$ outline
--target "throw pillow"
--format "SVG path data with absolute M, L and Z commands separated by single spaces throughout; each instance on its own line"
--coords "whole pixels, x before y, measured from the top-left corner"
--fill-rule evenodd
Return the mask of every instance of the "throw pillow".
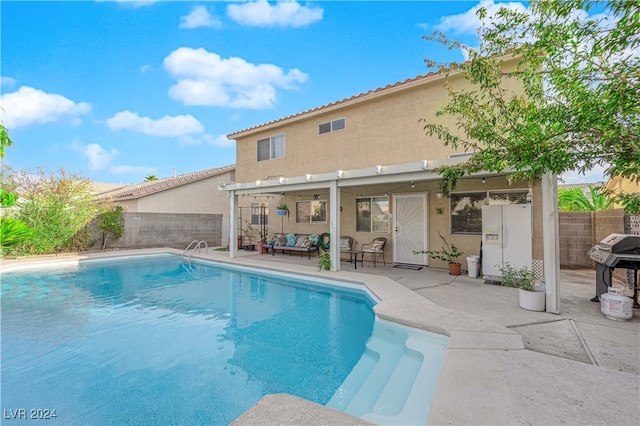
M 286 246 L 293 247 L 295 247 L 297 242 L 297 235 L 295 234 L 287 234 L 286 237 Z
M 349 250 L 351 249 L 350 244 L 350 240 L 345 238 L 340 240 L 340 250 Z
M 296 247 L 305 247 L 305 243 L 307 239 L 307 237 L 299 236 L 296 243 Z
M 381 241 L 374 241 L 372 245 L 372 249 L 375 250 L 381 250 L 383 246 L 383 242 Z
M 286 246 L 287 242 L 287 239 L 285 235 L 278 235 L 276 239 L 276 245 L 279 246 Z
M 315 234 L 311 234 L 310 236 L 309 234 L 309 240 L 311 241 L 312 245 L 318 245 L 319 235 Z

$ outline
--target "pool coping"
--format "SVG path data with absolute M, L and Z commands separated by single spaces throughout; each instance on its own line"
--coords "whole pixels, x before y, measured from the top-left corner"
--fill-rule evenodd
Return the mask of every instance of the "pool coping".
M 623 424 L 640 425 L 640 412 L 634 404 L 621 403 L 621 395 L 633 400 L 635 395 L 640 396 L 640 382 L 637 375 L 523 348 L 521 335 L 490 320 L 459 311 L 444 308 L 390 278 L 349 271 L 319 271 L 311 266 L 261 260 L 259 255 L 230 259 L 228 252 L 210 252 L 206 255 L 193 254 L 197 258 L 240 266 L 340 280 L 350 283 L 363 283 L 381 301 L 374 309 L 379 318 L 449 336 L 449 341 L 427 424 L 575 424 L 594 425 Z M 366 424 L 363 420 L 293 396 L 280 394 L 266 396 L 234 421 L 235 425 L 313 424 L 317 425 Z M 182 250 L 155 248 L 14 259 L 0 259 L 0 272 L 18 268 L 75 262 L 82 260 L 120 256 L 169 253 L 180 255 Z M 491 299 L 482 298 L 478 303 L 491 304 Z

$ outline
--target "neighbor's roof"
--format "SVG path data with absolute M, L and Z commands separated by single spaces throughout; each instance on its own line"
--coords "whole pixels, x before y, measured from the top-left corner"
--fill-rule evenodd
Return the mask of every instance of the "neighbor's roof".
M 113 191 L 127 186 L 126 184 L 118 183 L 96 182 L 91 182 L 91 191 L 95 194 L 101 195 L 105 193 Z
M 254 126 L 246 129 L 227 134 L 227 138 L 233 138 L 245 132 L 253 131 L 265 127 L 292 119 L 298 117 L 314 113 L 344 104 L 350 103 L 358 101 L 363 101 L 378 95 L 396 90 L 429 79 L 440 76 L 444 76 L 447 74 L 438 70 L 427 74 L 421 75 L 381 87 L 340 100 L 291 115 L 284 117 L 265 123 Z
M 564 189 L 568 190 L 573 189 L 582 189 L 586 190 L 590 187 L 596 188 L 601 187 L 605 185 L 605 182 L 600 181 L 600 182 L 585 183 L 563 184 L 558 184 L 558 188 L 560 189 Z
M 204 179 L 212 177 L 235 170 L 235 164 L 231 165 L 203 170 L 185 174 L 179 175 L 175 177 L 165 178 L 158 180 L 129 185 L 123 188 L 100 194 L 98 198 L 109 198 L 116 201 L 135 199 L 184 185 Z

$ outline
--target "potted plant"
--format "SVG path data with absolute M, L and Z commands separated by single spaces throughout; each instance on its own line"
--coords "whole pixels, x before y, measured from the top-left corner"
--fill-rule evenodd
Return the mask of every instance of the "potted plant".
M 270 243 L 268 243 L 268 239 L 265 233 L 261 232 L 260 235 L 260 241 L 257 242 L 258 250 L 259 254 L 268 254 L 268 248 L 264 248 L 263 246 Z
M 281 216 L 285 216 L 285 215 L 289 217 L 290 212 L 288 206 L 284 203 L 282 202 L 277 206 L 276 211 L 277 215 Z
M 537 286 L 535 277 L 533 273 L 528 267 L 514 268 L 510 264 L 506 263 L 500 270 L 502 274 L 502 286 L 519 288 L 519 306 L 525 309 L 535 311 L 544 311 L 545 307 L 546 297 L 544 286 Z
M 449 244 L 443 236 L 439 233 L 440 238 L 443 240 L 443 245 L 441 250 L 422 250 L 412 252 L 415 254 L 427 254 L 431 258 L 440 260 L 448 264 L 449 270 L 449 274 L 454 275 L 460 275 L 461 271 L 461 263 L 456 260 L 463 254 L 454 244 Z
M 324 252 L 318 256 L 318 266 L 319 270 L 330 270 L 331 268 L 331 261 L 330 257 L 329 252 Z

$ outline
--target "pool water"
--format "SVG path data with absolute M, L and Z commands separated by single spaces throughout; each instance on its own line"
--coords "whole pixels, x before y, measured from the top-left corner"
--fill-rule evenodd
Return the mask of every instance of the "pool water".
M 8 424 L 35 424 L 32 416 L 40 417 L 36 424 L 109 425 L 228 424 L 266 394 L 286 392 L 321 404 L 328 403 L 364 355 L 374 327 L 373 301 L 365 292 L 272 275 L 235 270 L 206 263 L 184 264 L 179 256 L 163 255 L 122 260 L 90 261 L 63 268 L 3 274 L 1 286 L 1 404 L 3 419 Z

